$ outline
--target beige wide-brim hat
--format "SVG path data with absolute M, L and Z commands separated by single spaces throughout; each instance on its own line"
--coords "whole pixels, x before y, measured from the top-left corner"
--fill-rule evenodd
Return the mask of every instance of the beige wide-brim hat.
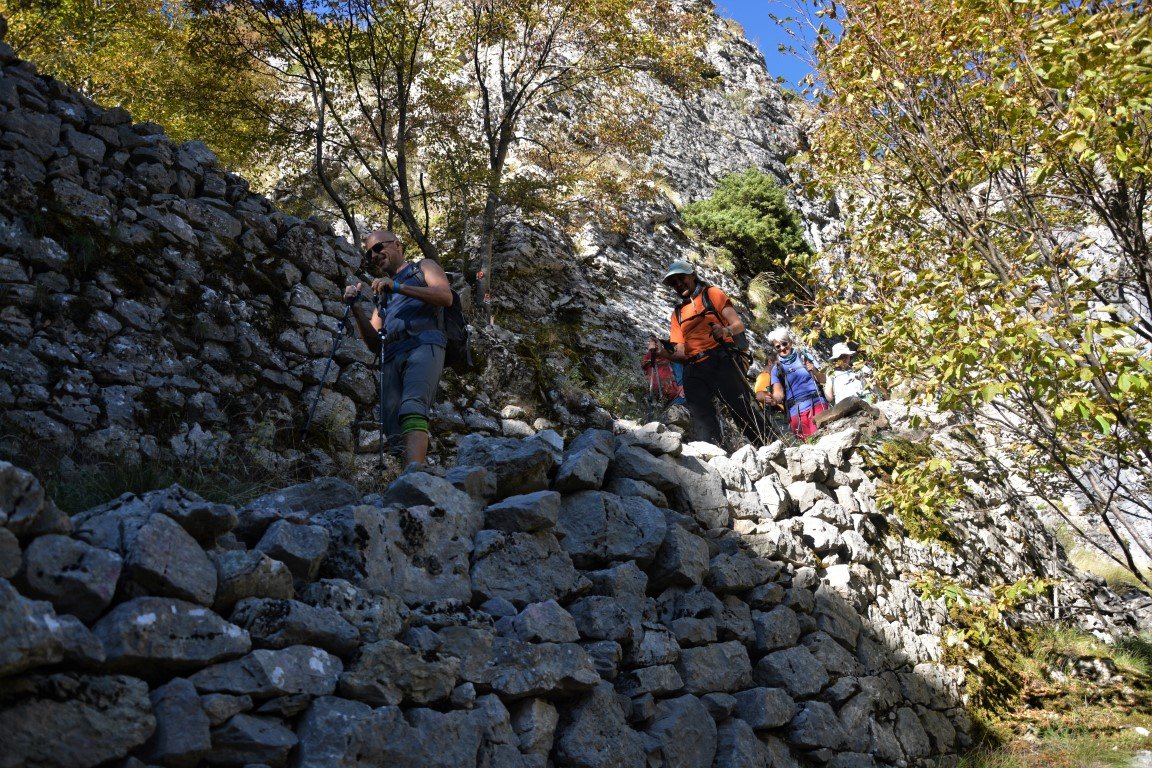
M 696 270 L 695 266 L 686 260 L 675 260 L 670 265 L 665 275 L 661 281 L 666 284 L 671 277 L 678 275 L 695 274 Z

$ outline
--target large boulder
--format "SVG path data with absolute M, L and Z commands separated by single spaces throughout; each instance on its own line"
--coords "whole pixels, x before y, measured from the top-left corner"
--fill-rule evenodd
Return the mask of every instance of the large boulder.
M 594 568 L 607 566 L 614 561 L 633 559 L 643 566 L 651 561 L 656 554 L 667 532 L 667 523 L 663 512 L 649 502 L 639 497 L 619 497 L 599 491 L 585 491 L 564 497 L 556 531 L 563 547 L 572 557 L 573 562 L 580 568 Z
M 0 697 L 0 768 L 25 768 L 29 766 L 57 766 L 61 768 L 91 768 L 123 757 L 148 739 L 156 725 L 146 683 L 133 677 L 57 674 L 52 676 L 30 678 L 16 692 Z
M 118 605 L 96 623 L 92 630 L 106 649 L 108 667 L 149 676 L 192 669 L 242 655 L 250 650 L 251 643 L 248 633 L 202 606 L 171 598 L 140 597 Z

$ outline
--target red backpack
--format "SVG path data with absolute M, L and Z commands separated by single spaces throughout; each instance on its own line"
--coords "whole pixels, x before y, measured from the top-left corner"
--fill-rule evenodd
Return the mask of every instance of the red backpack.
M 651 355 L 645 354 L 641 361 L 641 366 L 646 375 L 650 394 L 659 396 L 663 402 L 668 402 L 684 396 L 683 388 L 677 381 L 671 362 L 664 358 L 656 358 L 654 366 Z

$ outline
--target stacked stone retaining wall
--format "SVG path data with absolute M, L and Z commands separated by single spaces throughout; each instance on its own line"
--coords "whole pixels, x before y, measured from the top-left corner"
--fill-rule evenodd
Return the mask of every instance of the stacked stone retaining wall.
M 186 765 L 540 767 L 953 766 L 973 733 L 963 694 L 964 670 L 942 663 L 941 642 L 947 610 L 910 589 L 900 575 L 932 548 L 909 541 L 875 509 L 872 482 L 860 466 L 861 429 L 850 427 L 811 446 L 742 449 L 730 456 L 654 425 L 620 433 L 590 429 L 568 444 L 550 430 L 524 440 L 473 436 L 462 439 L 456 468 L 404 474 L 381 494 L 364 497 L 343 481 L 324 479 L 286 489 L 238 508 L 206 502 L 180 488 L 124 497 L 69 518 L 57 511 L 32 475 L 9 464 L 0 467 L 0 765 Z M 989 529 L 996 546 L 953 562 L 959 576 L 1056 575 L 1031 558 L 1016 529 Z M 1100 621 L 1125 619 L 1119 610 Z

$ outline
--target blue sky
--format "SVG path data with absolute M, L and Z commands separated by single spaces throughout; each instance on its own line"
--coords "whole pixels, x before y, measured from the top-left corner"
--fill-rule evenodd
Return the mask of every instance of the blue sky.
M 795 13 L 796 4 L 790 0 L 714 0 L 720 15 L 736 20 L 742 25 L 749 40 L 758 45 L 765 58 L 768 71 L 773 77 L 780 76 L 795 90 L 799 90 L 798 81 L 811 71 L 799 55 L 779 52 L 779 45 L 792 43 L 791 39 L 770 16 L 786 17 Z

